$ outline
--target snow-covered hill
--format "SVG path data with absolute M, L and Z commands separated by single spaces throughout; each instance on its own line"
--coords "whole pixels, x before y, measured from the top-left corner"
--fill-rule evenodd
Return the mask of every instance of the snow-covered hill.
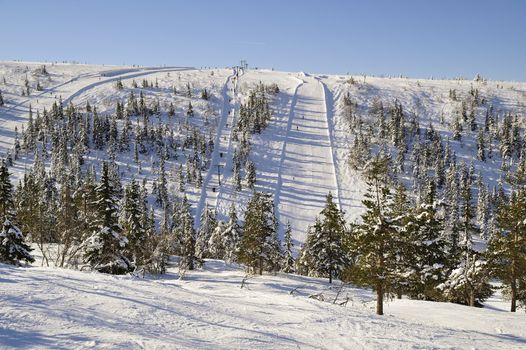
M 46 64 L 47 74 L 41 72 L 44 63 L 4 62 L 0 64 L 0 87 L 6 103 L 0 110 L 1 131 L 0 150 L 4 155 L 12 150 L 15 139 L 15 126 L 20 135 L 31 105 L 34 114 L 62 99 L 65 107 L 71 104 L 83 109 L 87 102 L 103 115 L 113 115 L 118 101 L 125 103 L 130 93 L 143 93 L 148 105 L 158 104 L 161 113 L 151 125 L 167 125 L 175 131 L 176 143 L 180 142 L 196 128 L 216 146 L 204 161 L 202 178 L 203 188 L 187 184 L 185 191 L 192 205 L 198 227 L 200 213 L 205 204 L 215 207 L 220 218 L 225 219 L 231 203 L 236 203 L 240 215 L 252 192 L 248 188 L 238 192 L 233 188 L 232 158 L 235 151 L 239 151 L 239 141 L 234 140 L 233 131 L 239 118 L 239 108 L 258 83 L 278 85 L 280 92 L 269 102 L 274 115 L 262 134 L 252 134 L 250 158 L 258 168 L 256 189 L 273 193 L 282 230 L 287 222 L 291 223 L 297 249 L 305 239 L 305 231 L 322 208 L 325 195 L 331 190 L 350 221 L 359 220 L 362 210 L 361 200 L 366 187 L 361 172 L 348 167 L 349 154 L 356 136 L 356 129 L 350 130 L 344 99 L 350 97 L 354 118 L 359 118 L 365 131 L 376 124 L 370 112 L 374 98 L 382 102 L 386 118 L 395 101 L 401 104 L 408 124 L 415 115 L 423 133 L 431 124 L 444 140 L 449 137 L 457 161 L 474 166 L 474 170 L 491 191 L 497 187 L 501 178 L 502 158 L 497 155 L 485 161 L 477 160 L 477 133 L 464 129 L 462 141 L 452 140 L 452 126 L 456 117 L 474 89 L 483 103 L 473 108 L 478 125 L 483 125 L 485 112 L 489 107 L 497 120 L 509 112 L 522 118 L 526 112 L 526 84 L 514 82 L 451 80 L 425 80 L 355 76 L 330 76 L 257 70 L 235 71 L 231 69 L 203 69 L 168 67 L 121 67 L 71 64 Z M 133 150 L 118 155 L 117 160 L 123 180 L 146 178 L 148 189 L 158 177 L 158 157 L 150 152 L 139 156 L 140 165 L 132 165 Z M 183 152 L 182 156 L 168 159 L 165 168 L 168 173 L 168 188 L 171 195 L 178 195 L 178 166 L 185 168 L 192 152 Z M 411 150 L 407 150 L 405 171 L 398 176 L 409 185 L 413 185 Z M 11 167 L 18 179 L 32 165 L 33 158 L 23 158 Z M 104 152 L 92 151 L 87 158 L 95 162 L 106 157 Z M 185 115 L 190 101 L 197 117 L 188 121 Z M 198 94 L 205 88 L 211 97 L 206 102 Z M 175 119 L 170 119 L 167 115 L 171 103 L 175 109 Z M 371 137 L 369 146 L 377 153 L 379 144 Z M 492 145 L 495 155 L 500 144 L 494 139 Z M 145 88 L 140 85 L 143 80 L 156 85 Z M 26 78 L 31 93 L 25 96 Z M 124 89 L 116 89 L 116 82 L 123 82 Z M 218 167 L 222 177 L 221 187 L 217 175 Z M 34 91 L 38 83 L 42 91 Z M 190 85 L 192 95 L 186 95 Z M 452 89 L 456 96 L 451 98 Z
M 526 343 L 526 320 L 522 313 L 507 313 L 508 304 L 496 298 L 487 302 L 485 309 L 471 308 L 453 304 L 405 300 L 394 300 L 386 305 L 386 316 L 375 316 L 373 296 L 368 291 L 347 287 L 341 291 L 336 304 L 332 303 L 340 286 L 331 286 L 324 280 L 284 274 L 260 276 L 248 279 L 244 288 L 240 288 L 245 275 L 242 270 L 219 261 L 207 261 L 204 271 L 191 271 L 180 281 L 176 272 L 171 270 L 161 278 L 116 277 L 97 273 L 40 267 L 20 268 L 0 264 L 0 349 L 294 349 L 523 349 Z M 325 302 L 308 297 L 314 295 L 323 295 Z M 345 306 L 337 305 L 349 298 Z
M 474 80 L 425 80 L 355 76 L 331 76 L 266 70 L 200 69 L 185 67 L 127 67 L 19 62 L 1 62 L 0 67 L 0 89 L 5 103 L 0 108 L 0 156 L 14 158 L 10 170 L 15 184 L 36 162 L 52 170 L 53 177 L 67 176 L 69 171 L 85 174 L 93 165 L 97 170 L 102 160 L 112 162 L 117 177 L 125 183 L 135 178 L 144 184 L 158 227 L 171 217 L 163 213 L 173 209 L 158 199 L 175 204 L 184 196 L 188 198 L 197 228 L 200 224 L 200 214 L 207 205 L 217 210 L 218 219 L 225 220 L 233 203 L 241 220 L 253 191 L 247 177 L 249 165 L 255 165 L 257 176 L 255 190 L 272 193 L 281 234 L 290 222 L 296 253 L 305 241 L 307 228 L 323 208 L 326 194 L 331 191 L 349 222 L 359 221 L 363 210 L 362 201 L 366 188 L 362 170 L 372 155 L 381 152 L 393 156 L 392 178 L 408 186 L 415 201 L 423 194 L 430 182 L 436 181 L 441 200 L 449 185 L 440 183 L 440 172 L 454 175 L 450 194 L 459 189 L 459 176 L 474 189 L 473 205 L 483 190 L 494 200 L 507 189 L 506 175 L 526 154 L 526 83 Z M 333 304 L 338 288 L 318 279 L 283 274 L 251 277 L 242 289 L 243 269 L 210 259 L 202 270 L 190 271 L 180 280 L 175 269 L 158 278 L 115 277 L 96 273 L 41 267 L 22 268 L 0 265 L 0 347 L 51 348 L 314 348 L 334 349 L 379 348 L 522 348 L 526 343 L 524 315 L 507 313 L 508 305 L 497 295 L 485 303 L 485 309 L 404 299 L 391 301 L 385 308 L 387 317 L 373 316 L 373 297 L 369 291 L 346 287 Z M 240 121 L 255 93 L 270 107 L 270 119 L 254 133 L 240 132 Z M 30 110 L 38 133 L 28 138 Z M 245 159 L 236 166 L 236 157 L 246 150 Z M 235 166 L 243 178 L 237 185 Z M 484 145 L 484 160 L 480 152 L 481 138 Z M 477 225 L 488 225 L 481 216 Z M 96 135 L 95 126 L 106 130 Z M 127 117 L 117 116 L 123 108 Z M 68 139 L 69 132 L 80 139 Z

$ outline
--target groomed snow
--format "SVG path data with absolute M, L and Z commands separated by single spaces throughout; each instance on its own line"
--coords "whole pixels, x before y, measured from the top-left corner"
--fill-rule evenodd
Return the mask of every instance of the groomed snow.
M 207 261 L 204 270 L 187 273 L 185 280 L 179 280 L 175 270 L 160 278 L 119 277 L 95 273 L 42 267 L 22 268 L 0 265 L 0 349 L 295 349 L 523 349 L 526 345 L 526 319 L 523 311 L 515 314 L 507 312 L 508 304 L 496 299 L 491 301 L 488 308 L 478 309 L 452 304 L 405 300 L 396 300 L 387 304 L 384 316 L 374 316 L 374 303 L 370 291 L 348 288 L 341 293 L 339 301 L 349 296 L 347 307 L 332 304 L 338 285 L 331 286 L 324 280 L 284 274 L 259 276 L 248 279 L 246 287 L 240 288 L 245 273 L 236 267 L 226 266 L 221 261 Z M 327 301 L 323 302 L 307 296 L 322 293 Z

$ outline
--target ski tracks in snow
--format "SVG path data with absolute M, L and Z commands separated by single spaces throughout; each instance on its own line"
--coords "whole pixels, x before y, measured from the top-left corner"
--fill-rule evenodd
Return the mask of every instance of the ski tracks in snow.
M 219 180 L 213 179 L 213 175 L 218 165 L 222 165 L 226 168 L 225 164 L 220 164 L 220 160 L 230 156 L 229 153 L 223 152 L 223 150 L 229 150 L 231 146 L 231 132 L 233 125 L 229 125 L 230 132 L 228 136 L 228 144 L 225 145 L 226 141 L 226 137 L 223 133 L 227 127 L 226 127 L 231 108 L 231 102 L 229 94 L 229 85 L 235 77 L 235 72 L 228 76 L 223 87 L 222 93 L 223 103 L 221 111 L 221 117 L 218 124 L 214 142 L 214 148 L 212 154 L 210 165 L 202 185 L 200 198 L 196 209 L 195 222 L 195 226 L 197 229 L 200 225 L 200 217 L 202 211 L 210 196 L 212 198 L 214 193 L 216 193 L 216 202 L 217 200 L 217 193 L 213 189 L 220 191 Z M 237 86 L 234 84 L 234 93 Z M 216 208 L 218 203 L 214 203 Z M 212 195 L 208 195 L 210 191 Z
M 275 201 L 279 220 L 283 228 L 289 222 L 295 239 L 300 242 L 304 242 L 307 228 L 315 219 L 324 206 L 326 196 L 330 191 L 334 194 L 338 205 L 339 203 L 338 187 L 335 168 L 335 164 L 328 114 L 331 110 L 327 106 L 326 92 L 323 85 L 317 79 L 304 75 L 303 83 L 299 85 L 291 109 L 287 131 L 286 141 L 283 147 L 283 152 L 279 170 L 279 179 L 276 189 Z

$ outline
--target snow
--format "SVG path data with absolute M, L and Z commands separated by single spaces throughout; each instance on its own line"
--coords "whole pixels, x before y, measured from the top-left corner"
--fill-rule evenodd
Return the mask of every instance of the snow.
M 385 306 L 386 316 L 375 317 L 373 296 L 370 291 L 348 287 L 342 293 L 350 298 L 346 307 L 332 304 L 337 287 L 330 287 L 325 280 L 282 274 L 250 278 L 247 287 L 240 289 L 245 274 L 240 268 L 209 260 L 202 271 L 188 272 L 182 281 L 174 268 L 160 278 L 115 277 L 96 273 L 40 267 L 22 268 L 0 265 L 0 348 L 154 348 L 361 349 L 409 348 L 428 349 L 474 348 L 481 349 L 518 349 L 526 347 L 526 320 L 522 313 L 508 313 L 508 304 L 498 294 L 485 303 L 486 308 L 476 309 L 452 304 L 394 299 Z M 59 100 L 81 106 L 88 102 L 101 113 L 113 113 L 116 101 L 124 101 L 132 89 L 137 96 L 141 90 L 149 102 L 158 99 L 163 110 L 173 101 L 176 109 L 175 128 L 178 138 L 186 131 L 181 126 L 186 107 L 191 99 L 196 116 L 188 123 L 213 136 L 215 145 L 201 190 L 189 185 L 185 190 L 199 226 L 200 214 L 206 203 L 217 209 L 219 219 L 225 220 L 232 203 L 236 204 L 240 219 L 252 192 L 249 188 L 237 193 L 232 184 L 232 155 L 238 144 L 232 140 L 232 130 L 239 116 L 239 108 L 256 84 L 278 84 L 280 91 L 270 101 L 273 117 L 263 133 L 252 135 L 252 151 L 250 157 L 257 167 L 256 190 L 273 193 L 282 235 L 286 224 L 290 222 L 296 252 L 305 240 L 307 225 L 312 224 L 324 205 L 325 197 L 330 190 L 349 221 L 359 221 L 364 208 L 361 203 L 366 187 L 362 175 L 348 166 L 348 154 L 354 137 L 343 119 L 343 98 L 348 91 L 358 114 L 367 119 L 367 110 L 374 96 L 381 98 L 385 106 L 400 100 L 407 115 L 419 114 L 421 127 L 426 127 L 430 121 L 443 138 L 451 133 L 448 126 L 459 107 L 459 102 L 449 100 L 449 91 L 455 88 L 458 97 L 465 96 L 473 86 L 494 106 L 495 114 L 500 116 L 509 111 L 526 116 L 526 83 L 511 82 L 448 80 L 425 80 L 355 76 L 335 76 L 263 70 L 240 71 L 238 78 L 232 69 L 203 70 L 189 67 L 141 67 L 68 64 L 46 64 L 49 76 L 36 73 L 43 63 L 27 62 L 0 62 L 0 79 L 5 77 L 7 84 L 0 83 L 6 105 L 0 109 L 0 155 L 5 155 L 14 144 L 14 130 L 26 122 L 30 104 L 35 113 Z M 499 155 L 484 162 L 473 159 L 477 134 L 466 132 L 461 141 L 450 141 L 458 161 L 471 162 L 486 184 L 497 186 L 501 163 Z M 118 158 L 124 181 L 157 178 L 155 156 L 141 156 L 141 173 L 131 162 L 129 153 Z M 15 184 L 33 160 L 22 158 L 11 167 Z M 21 96 L 26 74 L 33 88 L 38 79 L 44 90 Z M 133 78 L 140 85 L 140 80 L 158 81 L 160 88 L 130 89 Z M 186 161 L 184 156 L 166 162 L 167 172 Z M 177 192 L 174 173 L 168 175 L 170 193 Z M 195 96 L 205 87 L 211 96 L 208 102 Z M 187 83 L 192 84 L 194 99 L 182 95 Z M 87 159 L 92 162 L 104 157 L 94 150 Z M 475 237 L 476 250 L 482 250 L 486 243 Z M 116 91 L 114 83 L 121 80 L 126 89 Z M 221 166 L 221 187 L 216 174 L 217 165 Z M 323 295 L 326 302 L 313 299 L 310 295 Z M 163 114 L 158 122 L 168 122 Z M 180 93 L 173 96 L 174 85 Z M 411 180 L 405 173 L 401 180 Z
M 20 268 L 0 264 L 0 349 L 87 349 L 92 348 L 125 349 L 230 349 L 234 348 L 275 349 L 453 349 L 520 349 L 526 347 L 526 320 L 521 312 L 515 314 L 504 311 L 509 306 L 496 297 L 488 302 L 488 307 L 478 309 L 453 304 L 406 300 L 395 300 L 386 304 L 384 316 L 375 316 L 373 296 L 369 291 L 348 287 L 340 293 L 339 303 L 349 296 L 349 301 L 345 307 L 332 303 L 340 285 L 330 286 L 325 280 L 285 274 L 259 276 L 247 279 L 244 289 L 239 288 L 245 275 L 242 270 L 219 261 L 209 260 L 201 271 L 187 271 L 184 280 L 179 279 L 175 268 L 160 278 L 148 277 L 144 279 L 128 276 L 113 276 L 96 273 L 42 267 Z M 310 297 L 317 294 L 324 302 Z

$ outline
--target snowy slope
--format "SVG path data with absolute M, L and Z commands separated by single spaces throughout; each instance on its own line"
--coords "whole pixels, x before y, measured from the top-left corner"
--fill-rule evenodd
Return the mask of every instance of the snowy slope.
M 339 301 L 349 297 L 346 307 L 332 304 L 338 285 L 330 287 L 326 281 L 292 275 L 263 276 L 249 279 L 245 288 L 240 288 L 244 272 L 217 261 L 208 261 L 205 270 L 188 273 L 184 280 L 179 280 L 174 270 L 159 279 L 151 278 L 116 277 L 102 274 L 50 268 L 22 268 L 0 265 L 0 349 L 296 349 L 522 349 L 526 344 L 526 320 L 523 313 L 514 314 L 504 311 L 509 306 L 498 300 L 491 300 L 489 308 L 477 309 L 451 304 L 404 300 L 396 300 L 386 305 L 386 315 L 382 317 L 374 316 L 374 303 L 369 292 L 360 289 L 346 288 L 341 294 Z M 307 296 L 322 293 L 327 301 L 323 302 Z
M 83 107 L 87 102 L 96 107 L 100 113 L 114 113 L 116 101 L 125 101 L 131 90 L 137 95 L 142 91 L 149 104 L 158 99 L 163 112 L 157 123 L 170 123 L 177 130 L 176 137 L 183 138 L 187 132 L 184 115 L 189 101 L 193 104 L 197 116 L 189 124 L 212 136 L 215 146 L 207 168 L 203 175 L 203 188 L 188 185 L 184 193 L 189 197 L 198 225 L 200 212 L 206 202 L 217 209 L 219 218 L 225 219 L 231 203 L 237 204 L 240 217 L 252 191 L 245 189 L 239 193 L 232 189 L 232 155 L 238 144 L 232 141 L 232 129 L 239 116 L 239 106 L 246 101 L 250 91 L 259 83 L 279 85 L 280 91 L 270 102 L 273 118 L 261 134 L 251 135 L 252 149 L 250 159 L 255 162 L 257 170 L 257 190 L 273 193 L 277 204 L 277 212 L 282 228 L 287 222 L 291 222 L 296 248 L 304 241 L 306 227 L 313 222 L 323 205 L 323 197 L 331 190 L 350 221 L 359 220 L 363 209 L 361 202 L 366 188 L 361 173 L 350 169 L 347 160 L 354 136 L 343 119 L 343 97 L 348 93 L 357 107 L 355 112 L 368 122 L 367 114 L 373 97 L 379 97 L 387 106 L 397 100 L 402 104 L 408 117 L 414 114 L 419 116 L 421 128 L 431 123 L 443 137 L 450 136 L 450 125 L 460 106 L 460 102 L 448 99 L 449 90 L 455 89 L 460 99 L 466 96 L 471 88 L 477 88 L 493 107 L 495 114 L 501 116 L 509 110 L 520 115 L 526 115 L 526 84 L 514 82 L 452 80 L 426 80 L 356 76 L 330 76 L 260 70 L 241 71 L 237 78 L 232 69 L 205 70 L 173 67 L 125 67 L 61 64 L 47 64 L 48 76 L 39 75 L 38 70 L 43 63 L 1 62 L 0 67 L 0 79 L 5 77 L 7 84 L 0 83 L 6 104 L 0 111 L 0 154 L 5 154 L 13 146 L 15 126 L 20 130 L 27 118 L 29 105 L 39 111 L 62 98 L 65 104 L 70 103 Z M 497 156 L 484 162 L 473 159 L 476 148 L 476 133 L 467 133 L 461 142 L 451 141 L 458 160 L 474 166 L 475 170 L 491 188 L 498 184 L 501 161 Z M 124 181 L 132 178 L 156 180 L 157 159 L 149 155 L 141 156 L 142 171 L 130 164 L 131 153 L 119 155 L 118 163 L 122 168 Z M 167 161 L 169 189 L 175 196 L 177 185 L 175 169 L 186 161 L 185 157 Z M 32 159 L 15 163 L 11 170 L 18 179 L 31 164 Z M 142 79 L 158 82 L 159 88 L 130 88 L 133 79 L 140 85 Z M 31 96 L 25 97 L 20 95 L 26 75 L 32 88 Z M 176 109 L 175 121 L 169 122 L 165 112 L 172 101 Z M 205 87 L 211 95 L 210 101 L 200 100 L 199 93 Z M 188 98 L 184 94 L 187 84 L 191 84 L 194 96 Z M 45 90 L 37 93 L 33 88 L 38 80 Z M 95 162 L 103 156 L 95 152 L 88 156 Z M 116 90 L 115 83 L 120 80 L 125 85 L 124 90 Z M 218 182 L 217 165 L 221 168 L 222 186 Z M 482 107 L 477 113 L 478 123 L 482 122 Z M 405 174 L 405 180 L 409 182 L 411 175 Z M 172 91 L 175 86 L 178 92 L 175 96 Z

